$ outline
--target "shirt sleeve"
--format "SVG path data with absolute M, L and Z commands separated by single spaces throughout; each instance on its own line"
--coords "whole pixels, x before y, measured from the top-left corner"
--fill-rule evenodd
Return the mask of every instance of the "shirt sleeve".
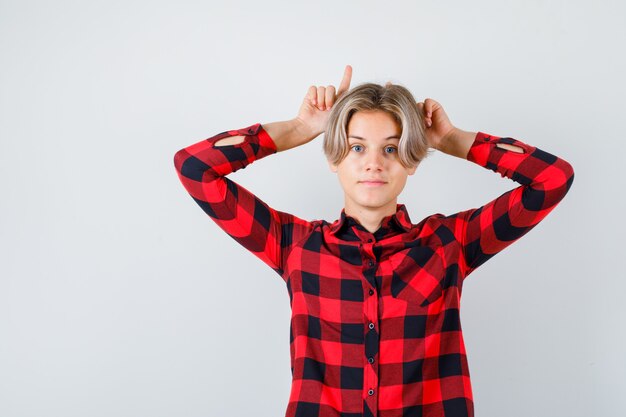
M 244 187 L 225 176 L 239 169 L 243 169 L 254 161 L 277 152 L 276 144 L 259 122 L 248 127 L 223 132 L 182 149 L 175 154 L 174 163 L 178 176 L 184 187 L 193 199 L 212 220 L 232 238 L 268 265 L 286 281 L 284 274 L 284 263 L 293 243 L 297 242 L 308 231 L 313 227 L 311 223 L 288 213 L 274 209 Z M 213 146 L 218 141 L 223 138 L 240 135 L 245 137 L 243 142 L 236 144 Z M 276 182 L 281 182 L 277 177 Z
M 460 212 L 448 217 L 454 220 L 453 230 L 461 248 L 460 270 L 463 279 L 485 262 L 527 233 L 548 215 L 565 196 L 573 183 L 574 175 L 573 167 L 565 160 L 514 138 L 489 135 L 483 132 L 478 132 L 468 153 L 467 160 L 521 184 L 480 207 Z M 498 146 L 496 144 L 507 144 L 520 147 L 524 152 L 518 152 Z

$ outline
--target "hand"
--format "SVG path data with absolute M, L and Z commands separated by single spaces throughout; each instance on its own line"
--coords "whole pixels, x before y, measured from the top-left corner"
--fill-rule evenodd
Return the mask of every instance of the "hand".
M 427 97 L 423 102 L 417 103 L 418 109 L 422 112 L 424 120 L 426 138 L 431 148 L 440 149 L 441 144 L 446 136 L 451 133 L 456 129 L 450 122 L 442 106 L 436 101 Z
M 316 87 L 312 85 L 309 89 L 300 108 L 299 112 L 296 118 L 307 131 L 310 132 L 313 138 L 326 131 L 330 110 L 339 97 L 349 89 L 352 73 L 352 66 L 346 65 L 344 72 L 343 78 L 336 93 L 334 85 Z

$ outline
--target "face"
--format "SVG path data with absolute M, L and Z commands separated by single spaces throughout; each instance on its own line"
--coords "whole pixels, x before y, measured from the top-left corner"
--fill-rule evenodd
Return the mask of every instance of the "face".
M 357 111 L 351 118 L 347 128 L 349 152 L 345 158 L 337 165 L 329 163 L 330 170 L 338 174 L 340 183 L 345 193 L 345 208 L 347 213 L 357 213 L 374 210 L 386 213 L 395 213 L 398 196 L 406 184 L 407 176 L 415 173 L 417 166 L 412 168 L 405 168 L 400 162 L 398 155 L 398 145 L 401 132 L 400 127 L 389 113 L 378 111 Z M 374 184 L 366 181 L 380 181 Z

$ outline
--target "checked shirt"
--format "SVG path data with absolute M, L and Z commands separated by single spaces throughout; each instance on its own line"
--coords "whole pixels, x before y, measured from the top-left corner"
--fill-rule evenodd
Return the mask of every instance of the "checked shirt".
M 271 207 L 227 175 L 277 151 L 276 144 L 259 122 L 245 128 L 225 131 L 180 150 L 174 156 L 175 169 L 185 189 L 205 213 L 226 233 L 276 272 L 285 283 L 291 305 L 290 342 L 292 384 L 285 417 L 474 417 L 474 407 L 471 382 L 460 319 L 460 299 L 464 281 L 474 270 L 528 232 L 547 216 L 564 197 L 572 185 L 574 174 L 572 166 L 563 159 L 516 139 L 478 132 L 467 156 L 467 160 L 517 182 L 518 186 L 481 206 L 449 215 L 432 214 L 414 225 L 404 204 L 398 204 L 396 213 L 384 218 L 379 229 L 373 234 L 342 210 L 338 219 L 331 223 L 321 219 L 309 221 Z M 214 147 L 217 140 L 236 135 L 246 136 L 242 143 Z M 498 143 L 514 145 L 524 149 L 521 153 L 499 147 Z

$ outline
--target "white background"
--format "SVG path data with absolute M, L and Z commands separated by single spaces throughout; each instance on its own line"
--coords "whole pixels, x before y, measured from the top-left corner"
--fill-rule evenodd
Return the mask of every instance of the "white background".
M 625 416 L 624 253 L 624 143 L 625 5 L 616 1 L 321 1 L 309 2 L 109 1 L 0 1 L 0 417 L 199 416 L 284 416 L 291 382 L 289 355 L 289 296 L 281 278 L 217 227 L 184 190 L 174 170 L 175 151 L 226 130 L 294 118 L 309 85 L 339 85 L 346 63 L 354 67 L 352 84 L 393 81 L 408 87 L 419 102 L 430 96 L 442 104 L 455 127 L 515 138 L 566 159 L 575 168 L 575 181 L 567 196 L 540 225 L 475 271 L 464 284 L 461 314 L 478 416 Z M 309 219 L 336 220 L 343 206 L 343 191 L 322 155 L 322 135 L 306 145 L 265 158 L 229 176 L 275 208 Z M 467 161 L 437 152 L 420 166 L 397 201 L 406 205 L 414 224 L 435 211 L 448 214 L 484 204 L 519 184 Z

